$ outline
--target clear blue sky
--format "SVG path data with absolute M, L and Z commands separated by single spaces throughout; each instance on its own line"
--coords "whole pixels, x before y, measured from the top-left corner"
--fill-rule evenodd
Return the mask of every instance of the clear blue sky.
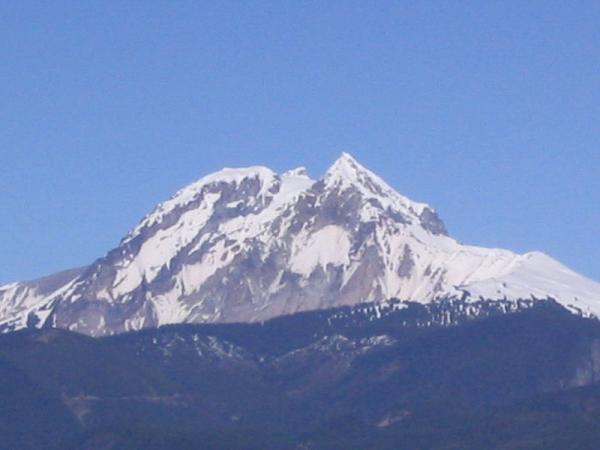
M 600 278 L 600 1 L 353 2 L 349 1 L 239 2 L 104 1 L 42 2 L 0 2 L 0 282 L 31 278 L 89 262 L 105 253 L 151 208 L 183 185 L 224 166 L 267 165 L 278 171 L 304 164 L 315 178 L 345 149 L 404 194 L 436 207 L 453 236 L 467 243 L 508 248 L 517 251 L 542 250 L 591 278 Z

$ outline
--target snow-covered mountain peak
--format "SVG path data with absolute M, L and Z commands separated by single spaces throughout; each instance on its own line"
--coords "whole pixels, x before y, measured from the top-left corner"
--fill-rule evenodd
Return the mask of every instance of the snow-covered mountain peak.
M 348 192 L 357 194 L 362 198 L 363 206 L 360 211 L 362 219 L 368 221 L 378 221 L 383 215 L 396 217 L 399 221 L 408 224 L 413 224 L 432 234 L 447 235 L 445 226 L 432 207 L 424 203 L 414 201 L 400 194 L 380 177 L 362 165 L 349 154 L 344 152 L 326 172 L 323 178 L 324 189 L 341 192 Z
M 342 187 L 346 187 L 354 185 L 364 185 L 369 188 L 374 189 L 376 194 L 380 187 L 389 188 L 384 182 L 363 166 L 354 158 L 349 153 L 343 152 L 327 170 L 323 178 L 326 185 L 342 185 Z M 376 181 L 383 182 L 382 186 L 375 184 L 371 184 Z
M 448 235 L 444 225 L 430 206 L 406 198 L 347 153 L 343 153 L 318 181 L 310 178 L 303 167 L 278 174 L 265 167 L 227 168 L 204 177 L 182 189 L 147 215 L 116 247 L 84 269 L 53 276 L 47 280 L 0 286 L 0 330 L 46 323 L 94 335 L 109 334 L 170 323 L 254 321 L 299 311 L 368 302 L 381 302 L 393 298 L 427 303 L 450 297 L 510 301 L 551 297 L 571 310 L 600 317 L 600 285 L 577 274 L 540 252 L 519 255 L 509 251 L 462 245 Z
M 226 168 L 203 177 L 176 192 L 169 200 L 161 203 L 149 214 L 142 219 L 138 225 L 123 239 L 122 244 L 131 241 L 145 229 L 161 223 L 163 219 L 178 210 L 183 210 L 191 204 L 205 202 L 215 196 L 204 195 L 209 191 L 213 193 L 226 186 L 237 188 L 245 181 L 254 181 L 258 183 L 260 190 L 254 194 L 258 197 L 264 196 L 279 177 L 275 172 L 265 166 L 253 166 L 244 168 Z
M 326 172 L 323 178 L 326 187 L 336 188 L 342 191 L 349 189 L 354 189 L 366 198 L 376 199 L 380 200 L 385 207 L 390 207 L 417 215 L 422 214 L 425 209 L 434 210 L 426 204 L 413 201 L 400 194 L 386 183 L 383 179 L 362 165 L 353 157 L 348 153 L 344 152 L 333 164 Z
M 226 168 L 203 177 L 180 190 L 166 202 L 161 203 L 157 209 L 161 209 L 167 212 L 178 206 L 183 206 L 192 201 L 202 194 L 203 189 L 210 185 L 239 185 L 243 180 L 254 179 L 259 180 L 263 187 L 269 185 L 278 176 L 275 172 L 268 168 L 263 166 L 252 166 L 244 168 Z

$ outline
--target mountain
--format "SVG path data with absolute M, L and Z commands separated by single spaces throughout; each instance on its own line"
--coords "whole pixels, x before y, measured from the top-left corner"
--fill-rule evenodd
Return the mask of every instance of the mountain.
M 94 338 L 59 329 L 27 329 L 0 335 L 0 450 L 67 450 L 268 449 L 272 450 L 425 449 L 595 449 L 600 438 L 600 321 L 575 316 L 553 301 L 526 302 L 505 314 L 500 302 L 447 300 L 426 304 L 391 302 L 382 310 L 374 303 L 299 313 L 259 323 L 227 324 L 180 324 L 98 338 Z M 454 312 L 475 308 L 459 317 Z
M 584 316 L 600 316 L 600 285 L 573 272 L 545 254 L 534 252 L 521 255 L 505 250 L 464 245 L 449 236 L 443 222 L 430 206 L 405 198 L 347 154 L 342 154 L 318 181 L 310 178 L 302 167 L 279 175 L 267 168 L 224 169 L 187 186 L 152 211 L 124 237 L 118 246 L 90 265 L 31 282 L 14 283 L 0 287 L 0 330 L 9 331 L 29 327 L 55 326 L 94 336 L 106 335 L 176 323 L 254 322 L 297 312 L 394 299 L 429 303 L 452 297 L 469 303 L 484 299 L 509 301 L 553 299 L 571 311 Z

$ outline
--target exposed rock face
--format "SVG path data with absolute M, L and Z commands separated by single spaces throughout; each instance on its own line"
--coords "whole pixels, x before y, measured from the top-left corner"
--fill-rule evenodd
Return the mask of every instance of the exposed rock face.
M 225 169 L 188 186 L 150 213 L 122 240 L 119 246 L 86 268 L 32 283 L 18 283 L 0 287 L 0 327 L 8 330 L 31 326 L 51 325 L 93 335 L 111 334 L 170 323 L 258 321 L 293 312 L 396 298 L 426 303 L 450 295 L 467 299 L 517 299 L 551 297 L 570 309 L 585 315 L 600 315 L 600 285 L 580 276 L 541 253 L 516 254 L 503 250 L 464 246 L 449 237 L 443 223 L 431 207 L 405 198 L 347 154 L 343 154 L 319 181 L 311 180 L 302 167 L 279 175 L 266 168 Z

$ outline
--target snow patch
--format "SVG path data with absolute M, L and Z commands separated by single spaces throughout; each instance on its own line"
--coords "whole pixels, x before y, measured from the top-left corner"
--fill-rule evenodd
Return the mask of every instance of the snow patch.
M 292 256 L 290 262 L 290 269 L 294 272 L 308 276 L 312 273 L 315 268 L 319 265 L 324 269 L 330 264 L 335 266 L 348 264 L 350 260 L 351 240 L 347 231 L 340 226 L 334 225 L 328 225 L 308 236 L 301 236 L 294 244 L 292 251 Z

